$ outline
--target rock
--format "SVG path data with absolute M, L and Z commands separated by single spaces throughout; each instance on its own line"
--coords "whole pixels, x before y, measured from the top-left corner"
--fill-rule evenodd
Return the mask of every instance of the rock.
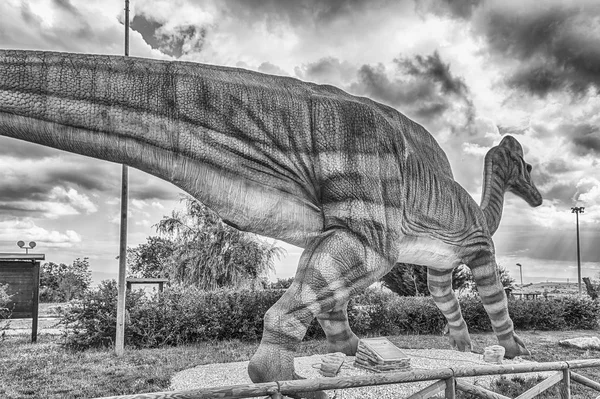
M 593 349 L 600 350 L 600 338 L 596 337 L 577 337 L 579 338 L 568 339 L 559 341 L 559 345 L 570 347 L 573 347 L 581 349 Z

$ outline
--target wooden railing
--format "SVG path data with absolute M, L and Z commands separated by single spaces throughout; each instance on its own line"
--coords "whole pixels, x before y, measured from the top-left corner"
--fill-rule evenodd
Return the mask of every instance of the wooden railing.
M 199 389 L 183 391 L 173 391 L 111 397 L 101 399 L 189 399 L 212 398 L 240 398 L 291 395 L 307 392 L 321 391 L 423 381 L 435 381 L 430 385 L 405 399 L 427 399 L 444 391 L 446 399 L 453 399 L 457 390 L 470 393 L 485 399 L 511 399 L 505 396 L 466 382 L 459 378 L 489 375 L 555 371 L 552 375 L 519 396 L 515 399 L 531 399 L 553 386 L 559 384 L 560 395 L 561 399 L 570 399 L 571 380 L 600 392 L 600 383 L 573 372 L 574 369 L 600 367 L 600 359 L 589 359 L 557 362 L 496 365 L 469 367 L 445 368 L 426 370 L 414 370 L 406 372 L 393 372 L 365 375 L 273 382 Z

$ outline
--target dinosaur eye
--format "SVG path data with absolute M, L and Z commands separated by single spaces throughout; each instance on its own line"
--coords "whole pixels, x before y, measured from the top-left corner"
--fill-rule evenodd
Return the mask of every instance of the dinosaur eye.
M 529 173 L 531 173 L 532 169 L 532 166 L 530 164 L 526 164 L 526 168 Z

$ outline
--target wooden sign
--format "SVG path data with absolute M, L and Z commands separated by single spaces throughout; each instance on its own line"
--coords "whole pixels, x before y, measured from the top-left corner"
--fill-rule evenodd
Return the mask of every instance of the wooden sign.
M 32 318 L 32 342 L 36 342 L 37 338 L 37 329 L 39 302 L 39 277 L 40 261 L 45 259 L 44 254 L 0 254 L 0 285 L 8 285 L 7 290 L 7 294 L 11 297 L 11 301 L 6 306 L 12 310 L 11 319 L 28 318 Z

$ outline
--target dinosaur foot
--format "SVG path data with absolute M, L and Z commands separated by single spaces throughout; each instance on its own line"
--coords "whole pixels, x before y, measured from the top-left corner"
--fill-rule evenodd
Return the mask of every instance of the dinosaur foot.
M 353 332 L 349 337 L 343 340 L 328 341 L 328 352 L 331 353 L 339 352 L 343 353 L 348 356 L 352 356 L 356 355 L 359 339 Z
M 522 339 L 513 332 L 509 338 L 505 339 L 499 339 L 499 344 L 505 348 L 505 358 L 511 359 L 517 356 L 527 356 L 531 355 L 530 351 L 526 347 Z
M 449 341 L 452 347 L 457 349 L 462 352 L 472 352 L 472 346 L 469 333 L 466 328 L 458 329 L 454 329 L 450 327 L 449 330 Z
M 248 370 L 249 375 L 252 381 L 256 383 L 274 381 L 286 381 L 291 380 L 304 379 L 295 372 L 294 367 L 294 353 L 277 345 L 269 344 L 261 344 L 249 363 Z M 328 399 L 329 397 L 325 392 L 321 391 L 315 392 L 303 392 L 298 394 L 283 396 L 281 394 L 273 395 L 272 398 L 284 398 L 288 397 L 292 398 L 321 399 Z

